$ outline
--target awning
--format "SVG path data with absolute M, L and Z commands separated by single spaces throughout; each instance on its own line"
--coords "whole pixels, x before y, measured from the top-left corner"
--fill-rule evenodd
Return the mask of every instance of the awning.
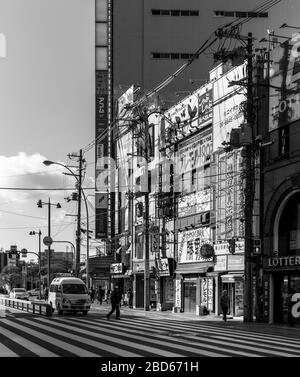
M 229 274 L 221 275 L 222 283 L 233 283 L 244 278 L 244 273 L 232 273 L 234 274 Z
M 212 268 L 213 264 L 210 262 L 199 262 L 201 263 L 194 262 L 196 263 L 190 263 L 178 264 L 178 266 L 175 271 L 175 273 L 182 274 L 195 274 L 206 273 L 211 266 Z

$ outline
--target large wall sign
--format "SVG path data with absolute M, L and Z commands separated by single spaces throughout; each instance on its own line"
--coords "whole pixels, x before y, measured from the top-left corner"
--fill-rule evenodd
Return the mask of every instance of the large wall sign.
M 220 102 L 214 104 L 213 111 L 213 151 L 216 152 L 220 148 L 224 148 L 223 142 L 229 142 L 230 133 L 233 128 L 237 128 L 244 122 L 243 105 L 246 99 L 245 95 L 236 93 L 232 96 L 228 97 Z
M 165 125 L 166 129 L 172 128 L 172 123 L 176 126 L 180 128 L 183 133 L 192 133 L 212 122 L 212 84 L 208 83 L 197 90 L 189 96 L 185 98 L 174 106 L 169 109 L 165 114 L 167 121 Z M 178 137 L 180 137 L 180 133 L 178 133 Z
M 176 154 L 176 170 L 177 174 L 181 174 L 204 166 L 205 163 L 207 163 L 209 157 L 212 153 L 212 135 L 213 134 L 209 133 L 204 135 L 197 135 L 181 143 L 178 147 L 178 151 Z
M 207 189 L 206 190 L 202 190 L 198 192 L 183 196 L 179 197 L 178 202 L 178 217 L 182 217 L 191 215 L 202 212 L 209 211 L 210 211 L 211 207 L 211 198 L 210 191 L 211 190 Z
M 205 262 L 206 261 L 212 261 L 214 258 L 203 258 L 201 255 L 201 246 L 207 243 L 211 243 L 210 227 L 203 227 L 198 229 L 188 231 L 180 232 L 178 235 L 178 262 L 183 263 L 201 261 Z
M 133 104 L 134 98 L 134 86 L 132 85 L 125 93 L 119 97 L 118 102 L 118 122 L 119 126 L 121 126 L 125 124 L 129 124 L 127 119 L 132 119 L 132 111 L 133 110 L 128 107 Z
M 270 108 L 269 125 L 269 131 L 272 131 L 284 125 L 300 118 L 300 95 L 298 87 L 298 83 L 300 79 L 300 33 L 297 33 L 290 41 L 286 41 L 271 51 L 270 59 L 273 63 L 271 68 L 276 70 L 270 73 L 270 87 L 269 104 Z

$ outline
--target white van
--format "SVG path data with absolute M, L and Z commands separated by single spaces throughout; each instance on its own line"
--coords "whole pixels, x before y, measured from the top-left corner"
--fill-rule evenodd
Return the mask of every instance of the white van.
M 52 310 L 57 310 L 58 314 L 62 314 L 64 311 L 73 312 L 77 312 L 81 311 L 85 316 L 90 309 L 90 301 L 86 285 L 81 279 L 73 277 L 60 277 L 54 279 L 51 283 L 48 296 L 48 304 L 52 305 Z

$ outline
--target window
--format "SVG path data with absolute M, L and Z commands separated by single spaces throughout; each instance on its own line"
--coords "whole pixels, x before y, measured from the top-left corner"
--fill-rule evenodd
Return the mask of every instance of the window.
M 63 293 L 68 294 L 83 294 L 87 293 L 87 290 L 85 285 L 83 284 L 63 284 Z
M 199 16 L 199 11 L 197 10 L 180 10 L 174 9 L 170 10 L 162 9 L 152 9 L 151 12 L 153 16 L 184 16 L 182 17 L 191 16 Z
M 173 60 L 182 59 L 186 60 L 191 58 L 195 56 L 194 55 L 193 53 L 164 53 L 152 52 L 151 54 L 153 59 L 171 59 Z M 194 57 L 197 59 L 199 58 L 199 55 L 198 55 Z
M 171 53 L 171 59 L 179 59 L 180 58 L 180 54 L 178 53 Z
M 228 11 L 220 10 L 216 10 L 212 12 L 214 12 L 214 16 L 217 17 L 230 17 L 245 18 L 249 17 L 251 18 L 264 17 L 268 17 L 268 13 L 266 12 L 257 12 L 233 11 Z
M 180 11 L 178 10 L 171 10 L 171 16 L 180 16 Z
M 160 15 L 160 10 L 154 9 L 152 9 L 152 15 Z

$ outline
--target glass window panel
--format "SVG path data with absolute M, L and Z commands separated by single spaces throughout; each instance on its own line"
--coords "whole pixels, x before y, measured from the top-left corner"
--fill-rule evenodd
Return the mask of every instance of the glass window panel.
M 107 44 L 107 24 L 105 23 L 97 23 L 96 26 L 96 45 L 99 46 L 106 46 Z
M 96 4 L 95 17 L 96 21 L 107 21 L 107 0 L 96 0 Z
M 105 47 L 97 47 L 96 50 L 96 70 L 106 70 L 107 68 L 107 48 Z

